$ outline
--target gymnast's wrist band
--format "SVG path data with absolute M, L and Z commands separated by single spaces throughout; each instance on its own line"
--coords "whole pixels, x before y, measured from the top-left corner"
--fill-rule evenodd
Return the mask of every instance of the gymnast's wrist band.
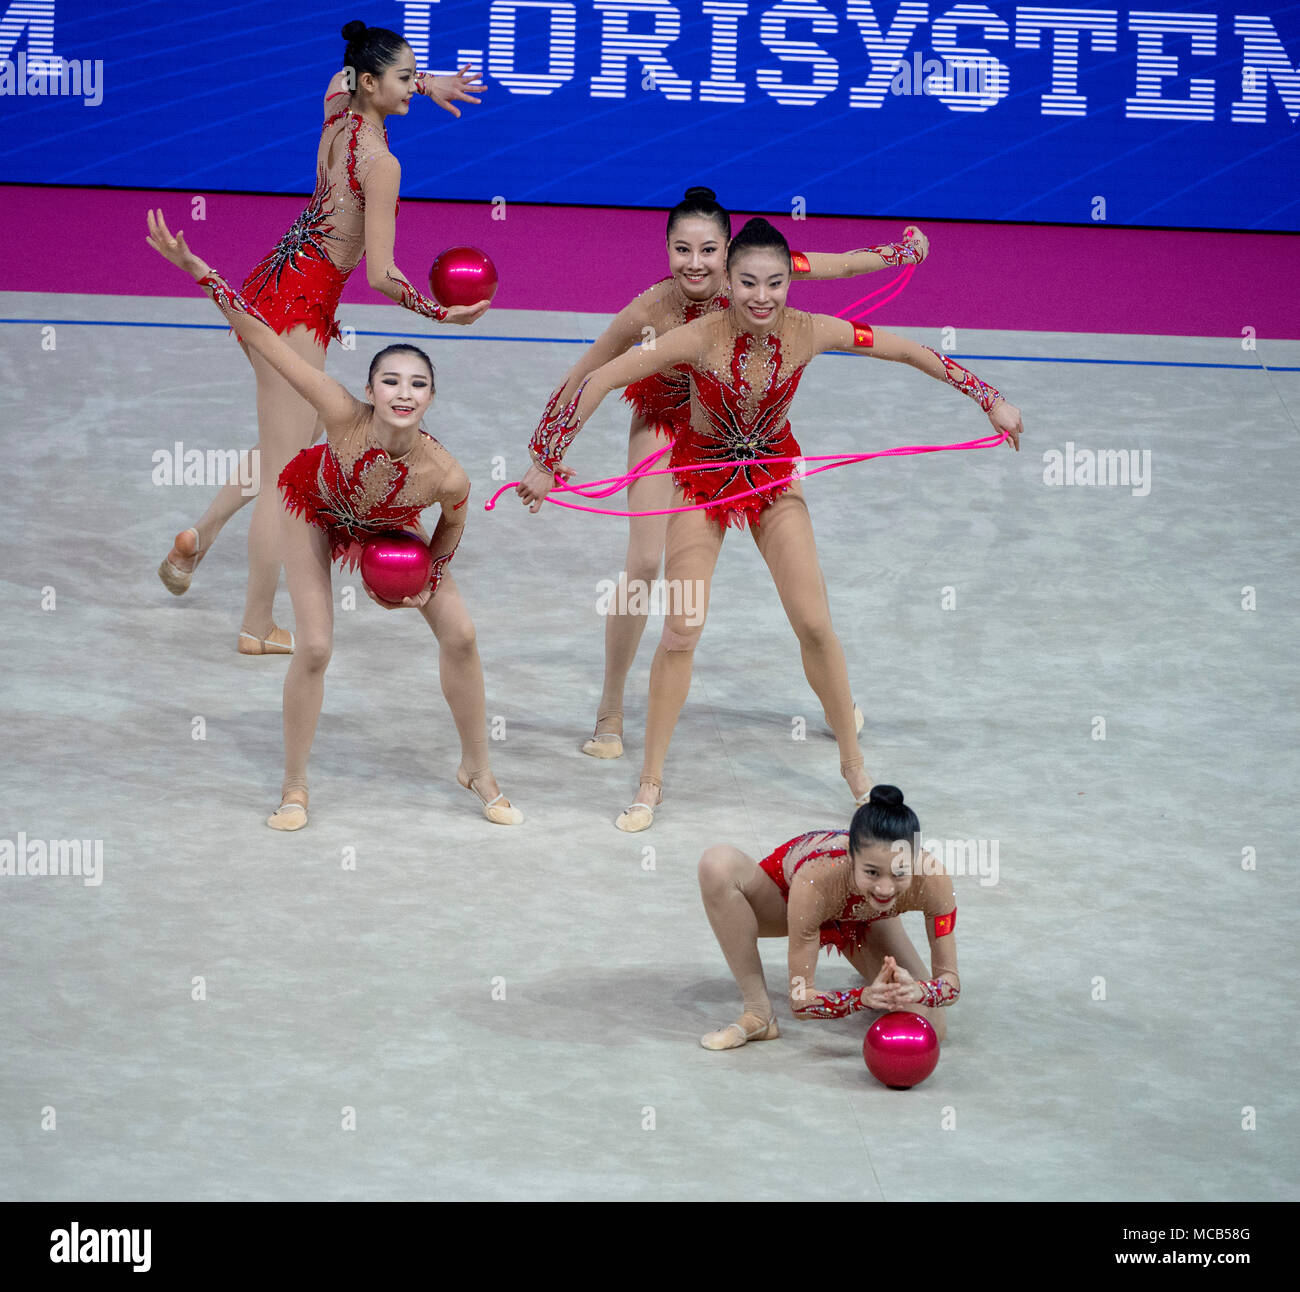
M 207 290 L 214 302 L 221 308 L 246 315 L 268 326 L 267 321 L 260 311 L 244 299 L 240 293 L 231 288 L 222 275 L 214 270 L 197 280 L 199 286 Z
M 895 267 L 921 264 L 925 258 L 925 253 L 921 245 L 915 240 L 908 238 L 900 242 L 865 248 L 849 253 L 853 255 L 868 253 L 878 255 L 886 266 Z
M 801 1017 L 820 1019 L 837 1019 L 867 1008 L 863 1001 L 864 987 L 815 995 L 810 1002 L 792 1007 L 795 1014 Z
M 402 278 L 396 277 L 389 271 L 386 276 L 389 281 L 395 283 L 400 290 L 401 298 L 399 302 L 402 306 L 437 322 L 444 322 L 448 313 L 447 309 L 419 292 L 415 287 Z
M 930 1008 L 950 1005 L 955 1002 L 960 993 L 960 987 L 947 978 L 941 976 L 931 980 L 918 982 L 923 994 L 920 1004 Z
M 990 411 L 996 401 L 1004 397 L 996 389 L 981 380 L 972 373 L 946 356 L 928 347 L 924 347 L 937 357 L 943 365 L 947 382 L 955 388 L 975 400 L 986 413 Z
M 581 428 L 582 423 L 575 410 L 587 383 L 585 378 L 569 402 L 557 409 L 558 400 L 563 388 L 557 389 L 551 397 L 529 445 L 530 455 L 537 466 L 554 476 L 569 446 Z

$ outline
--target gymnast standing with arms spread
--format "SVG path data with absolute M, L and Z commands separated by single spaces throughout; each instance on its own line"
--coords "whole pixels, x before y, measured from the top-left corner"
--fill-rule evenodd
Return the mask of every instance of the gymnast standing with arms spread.
M 656 338 L 653 348 L 639 347 L 601 366 L 564 402 L 555 392 L 529 447 L 548 491 L 575 436 L 610 391 L 682 364 L 690 365 L 691 420 L 674 440 L 671 459 L 675 506 L 698 505 L 672 514 L 667 525 L 665 575 L 670 584 L 682 586 L 693 579 L 704 589 L 701 610 L 689 618 L 679 609 L 668 612 L 652 666 L 643 765 L 637 797 L 615 821 L 629 833 L 649 829 L 661 796 L 663 768 L 672 733 L 690 687 L 693 655 L 707 611 L 712 575 L 728 524 L 748 524 L 800 644 L 805 674 L 838 741 L 841 773 L 857 803 L 864 802 L 871 783 L 858 742 L 844 652 L 833 629 L 806 501 L 794 471 L 801 451 L 786 418 L 805 366 L 820 352 L 837 350 L 906 363 L 976 399 L 998 432 L 1018 450 L 1021 416 L 999 393 L 947 357 L 907 339 L 846 320 L 785 308 L 792 263 L 787 241 L 764 219 L 753 219 L 732 239 L 727 256 L 730 304 Z M 539 502 L 528 498 L 532 473 L 518 489 L 535 511 Z
M 496 824 L 519 825 L 524 817 L 501 793 L 489 765 L 484 684 L 473 622 L 448 567 L 464 529 L 469 495 L 469 477 L 446 449 L 419 426 L 434 397 L 434 369 L 424 352 L 411 345 L 391 345 L 373 357 L 364 403 L 300 355 L 186 245 L 183 233 L 172 236 L 160 213 L 149 212 L 149 243 L 204 287 L 247 345 L 307 402 L 325 425 L 326 443 L 303 449 L 284 467 L 278 482 L 290 515 L 285 517 L 285 566 L 300 639 L 285 680 L 283 707 L 285 766 L 280 805 L 266 823 L 274 829 L 292 831 L 307 825 L 307 763 L 322 705 L 325 672 L 332 650 L 333 604 L 330 569 L 332 558 L 358 559 L 364 540 L 378 533 L 412 530 L 431 547 L 432 567 L 428 585 L 418 596 L 390 604 L 366 589 L 372 600 L 386 608 L 417 607 L 437 638 L 440 682 L 462 743 L 458 782 L 482 800 L 485 818 Z M 395 705 L 424 689 L 408 676 L 396 676 L 391 692 Z M 442 512 L 431 540 L 419 526 L 420 512 L 437 502 Z
M 666 240 L 669 275 L 630 301 L 566 375 L 560 398 L 564 403 L 587 377 L 611 360 L 683 324 L 730 305 L 725 293 L 727 249 L 731 238 L 731 217 L 710 188 L 696 185 L 668 213 Z M 622 756 L 624 691 L 648 616 L 644 610 L 623 609 L 629 600 L 621 595 L 606 617 L 604 681 L 594 733 L 581 748 L 584 753 L 606 760 Z M 627 386 L 623 398 L 633 409 L 628 448 L 629 471 L 660 447 L 659 436 L 669 442 L 688 426 L 690 417 L 690 370 L 683 366 L 652 374 Z M 840 253 L 792 253 L 794 278 L 810 279 L 848 278 L 875 272 L 887 266 L 918 265 L 928 254 L 928 240 L 919 229 L 908 226 L 902 242 Z M 624 586 L 647 587 L 658 578 L 664 552 L 668 516 L 649 514 L 629 517 L 629 542 L 623 570 Z M 636 478 L 628 484 L 628 510 L 648 513 L 661 512 L 672 506 L 673 482 L 666 474 Z M 537 510 L 551 485 L 552 475 L 533 465 L 517 492 Z M 862 716 L 855 711 L 855 721 L 860 730 Z
M 438 322 L 470 324 L 482 315 L 487 305 L 445 308 L 421 294 L 393 263 L 400 166 L 388 147 L 385 118 L 408 113 L 411 95 L 422 93 L 459 118 L 455 101 L 480 102 L 468 92 L 481 90 L 467 66 L 455 77 L 433 77 L 416 71 L 414 55 L 401 35 L 353 21 L 344 27 L 344 67 L 328 84 L 316 165 L 316 188 L 308 205 L 274 249 L 248 275 L 241 292 L 293 352 L 318 371 L 323 371 L 327 344 L 340 335 L 335 316 L 342 288 L 365 254 L 369 286 L 409 309 Z M 283 551 L 280 504 L 274 490 L 258 490 L 248 537 L 249 572 L 243 621 L 236 645 L 242 654 L 292 654 L 293 634 L 273 624 L 273 606 Z M 263 356 L 240 341 L 256 375 L 259 478 L 276 479 L 287 462 L 319 434 L 317 412 Z M 195 569 L 226 522 L 251 496 L 236 479 L 223 486 L 197 525 L 180 533 L 158 572 L 165 586 L 177 596 L 188 590 Z
M 788 936 L 789 999 L 796 1018 L 836 1019 L 861 1010 L 909 1010 L 927 1017 L 941 1042 L 947 1033 L 944 1012 L 960 995 L 955 936 L 956 907 L 951 878 L 929 853 L 918 855 L 920 823 L 896 786 L 877 785 L 853 817 L 848 830 L 816 830 L 787 841 L 760 863 L 730 844 L 711 847 L 701 857 L 698 870 L 702 897 L 710 923 L 743 997 L 740 1020 L 700 1038 L 705 1049 L 733 1049 L 752 1041 L 775 1039 L 780 1034 L 764 979 L 758 938 Z M 817 958 L 822 947 L 834 949 L 850 961 L 868 984 L 862 988 L 818 993 L 813 984 Z M 897 917 L 906 911 L 922 911 L 931 955 L 930 977 Z

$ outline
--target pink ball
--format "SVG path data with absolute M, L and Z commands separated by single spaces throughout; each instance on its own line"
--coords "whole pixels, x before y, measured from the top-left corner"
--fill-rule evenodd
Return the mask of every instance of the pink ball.
M 921 1083 L 932 1073 L 939 1060 L 939 1042 L 932 1024 L 921 1015 L 907 1011 L 895 1011 L 878 1018 L 867 1031 L 863 1048 L 866 1066 L 875 1077 L 890 1088 L 905 1089 Z
M 482 300 L 492 300 L 498 285 L 498 274 L 495 266 L 487 254 L 475 247 L 460 246 L 446 249 L 434 261 L 430 271 L 430 286 L 435 299 L 444 307 L 473 305 Z
M 365 585 L 382 600 L 394 602 L 419 595 L 426 587 L 432 568 L 432 555 L 428 546 L 415 535 L 398 532 L 377 535 L 367 540 L 361 555 L 360 568 Z

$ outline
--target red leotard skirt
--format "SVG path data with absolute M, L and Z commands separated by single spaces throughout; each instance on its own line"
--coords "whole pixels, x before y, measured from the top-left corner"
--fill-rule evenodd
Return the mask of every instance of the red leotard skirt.
M 833 948 L 843 956 L 852 956 L 866 940 L 868 926 L 860 921 L 831 920 L 821 924 L 819 941 L 822 947 Z M 784 875 L 784 862 L 786 851 L 796 840 L 784 844 L 759 863 L 759 867 L 776 885 L 784 900 L 789 902 L 789 886 Z
M 330 338 L 339 339 L 341 335 L 335 317 L 340 297 L 348 276 L 326 258 L 299 257 L 300 265 L 291 258 L 281 258 L 281 263 L 275 267 L 276 252 L 271 253 L 251 271 L 241 290 L 243 297 L 260 310 L 273 330 L 281 334 L 300 324 L 306 324 L 315 335 L 322 347 L 327 348 Z
M 744 451 L 724 446 L 722 442 L 700 437 L 688 420 L 678 431 L 674 440 L 670 462 L 675 480 L 691 503 L 715 503 L 707 511 L 720 525 L 740 527 L 758 523 L 761 513 L 794 483 L 795 461 L 765 463 L 765 457 L 798 458 L 802 452 L 787 421 L 778 435 L 764 447 L 763 455 L 742 462 Z M 737 461 L 740 465 L 709 467 L 709 461 Z M 738 498 L 733 496 L 756 488 L 762 491 Z

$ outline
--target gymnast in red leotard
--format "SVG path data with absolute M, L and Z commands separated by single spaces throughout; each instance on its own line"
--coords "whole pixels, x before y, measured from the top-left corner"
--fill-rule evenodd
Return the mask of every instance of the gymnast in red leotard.
M 670 275 L 640 294 L 618 314 L 567 375 L 561 392 L 562 401 L 603 364 L 656 336 L 730 305 L 725 292 L 726 254 L 731 234 L 731 218 L 708 187 L 692 187 L 668 214 L 666 241 Z M 629 544 L 617 592 L 605 623 L 605 672 L 594 733 L 582 747 L 583 752 L 604 760 L 622 756 L 624 690 L 647 621 L 647 597 L 629 595 L 629 589 L 647 590 L 658 578 L 663 559 L 667 517 L 645 514 L 629 518 Z M 629 469 L 654 452 L 661 436 L 670 442 L 690 424 L 690 370 L 685 365 L 651 374 L 626 386 L 623 397 L 633 410 L 628 449 Z M 792 253 L 794 279 L 834 279 L 865 275 L 890 266 L 919 264 L 928 253 L 928 241 L 921 231 L 909 225 L 901 242 L 840 253 Z M 637 479 L 628 485 L 628 510 L 659 512 L 672 505 L 672 478 L 658 474 Z M 535 466 L 520 484 L 518 494 L 536 508 L 551 485 L 550 475 Z
M 698 864 L 701 893 L 712 928 L 744 999 L 740 1020 L 700 1038 L 705 1049 L 734 1049 L 751 1041 L 776 1039 L 779 1032 L 765 982 L 757 939 L 788 935 L 789 990 L 793 1012 L 799 1018 L 834 1019 L 862 1010 L 908 1010 L 927 1016 L 942 1041 L 947 1031 L 943 1008 L 954 1004 L 960 992 L 955 939 L 956 906 L 951 878 L 931 854 L 918 854 L 920 823 L 896 786 L 876 785 L 845 831 L 817 830 L 787 841 L 760 863 L 729 844 L 707 848 Z M 868 986 L 817 993 L 813 977 L 821 948 L 833 948 L 855 965 Z M 931 954 L 930 977 L 897 917 L 910 910 L 922 912 Z
M 278 481 L 285 505 L 285 568 L 301 640 L 285 679 L 283 714 L 285 766 L 280 805 L 266 823 L 276 830 L 295 831 L 307 825 L 307 763 L 322 705 L 325 672 L 332 652 L 334 607 L 330 568 L 332 558 L 355 563 L 367 537 L 402 530 L 416 532 L 430 547 L 433 567 L 425 589 L 397 604 L 383 601 L 366 587 L 368 596 L 386 609 L 417 607 L 437 638 L 439 680 L 460 737 L 461 757 L 456 780 L 481 800 L 485 818 L 499 825 L 520 824 L 524 816 L 501 793 L 490 768 L 484 684 L 474 626 L 448 565 L 457 549 L 466 521 L 470 479 L 451 454 L 419 425 L 434 398 L 434 373 L 426 353 L 408 344 L 389 346 L 373 357 L 363 402 L 306 360 L 267 324 L 260 312 L 187 248 L 183 234 L 171 235 L 160 213 L 149 212 L 149 244 L 206 288 L 246 345 L 280 375 L 319 416 L 327 433 L 325 443 L 302 449 L 281 471 Z M 394 679 L 392 697 L 401 705 L 421 693 L 424 684 Z M 432 538 L 420 527 L 421 512 L 437 504 L 441 514 Z
M 727 526 L 748 524 L 800 644 L 805 674 L 838 740 L 842 774 L 857 802 L 863 802 L 871 784 L 858 743 L 844 653 L 833 628 L 807 507 L 795 472 L 800 450 L 786 416 L 806 364 L 819 352 L 837 350 L 906 363 L 972 397 L 983 407 L 997 431 L 1018 448 L 1021 416 L 1000 394 L 948 358 L 903 337 L 842 319 L 786 309 L 792 259 L 784 237 L 764 219 L 753 219 L 730 243 L 727 259 L 731 303 L 602 365 L 564 402 L 562 390 L 553 395 L 529 447 L 547 491 L 573 438 L 610 391 L 684 363 L 691 371 L 691 422 L 674 440 L 671 459 L 676 506 L 705 505 L 672 514 L 667 525 L 665 571 L 669 587 L 699 586 L 703 593 L 689 617 L 684 606 L 669 607 L 652 666 L 643 767 L 637 797 L 616 820 L 619 828 L 633 833 L 650 827 L 661 793 L 663 765 L 676 721 L 690 686 L 693 653 L 703 627 L 712 575 Z
M 329 83 L 317 156 L 317 186 L 307 206 L 274 249 L 248 274 L 242 295 L 300 357 L 322 372 L 329 339 L 340 336 L 335 316 L 342 287 L 365 255 L 369 285 L 408 309 L 439 322 L 469 324 L 481 316 L 487 304 L 446 309 L 421 294 L 397 268 L 393 259 L 400 167 L 388 147 L 385 117 L 406 114 L 412 94 L 424 94 L 457 117 L 456 101 L 479 103 L 468 91 L 481 89 L 467 67 L 454 77 L 433 77 L 416 71 L 414 56 L 401 35 L 353 21 L 344 28 L 344 67 Z M 256 376 L 259 440 L 255 458 L 241 464 L 240 478 L 224 484 L 197 525 L 180 533 L 158 572 L 167 589 L 179 596 L 188 589 L 196 566 L 228 519 L 257 493 L 248 541 L 249 574 L 244 617 L 237 644 L 241 654 L 292 654 L 293 635 L 273 623 L 273 604 L 282 558 L 281 508 L 274 492 L 242 486 L 240 481 L 276 479 L 288 460 L 321 433 L 317 413 L 261 355 L 243 345 Z

